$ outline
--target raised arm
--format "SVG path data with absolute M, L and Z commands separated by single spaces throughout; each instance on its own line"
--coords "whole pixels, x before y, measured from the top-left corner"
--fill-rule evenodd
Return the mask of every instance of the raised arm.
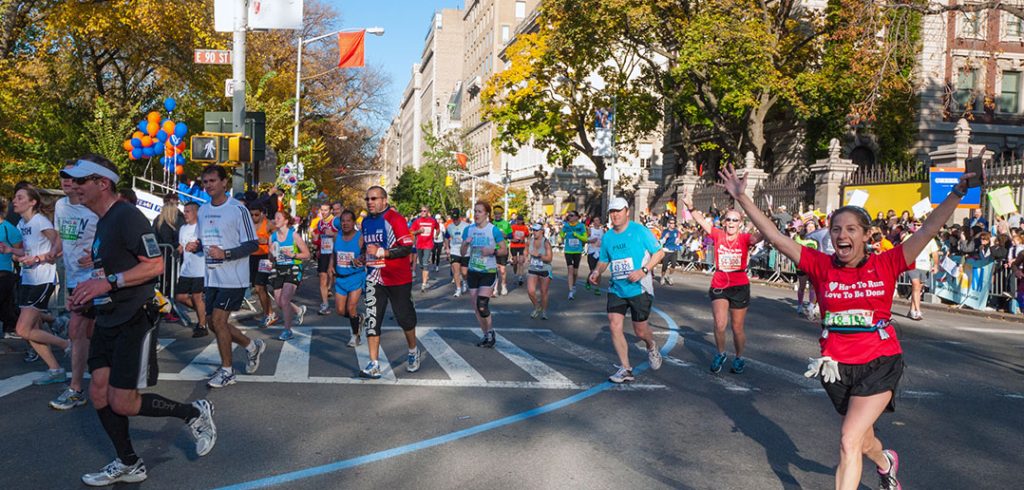
M 912 264 L 930 240 L 938 234 L 941 228 L 951 216 L 968 190 L 967 180 L 976 174 L 970 173 L 961 176 L 958 183 L 937 208 L 933 210 L 919 229 L 903 242 L 903 253 L 907 264 Z
M 690 213 L 694 220 L 707 234 L 711 233 L 713 226 L 706 218 L 701 211 L 693 209 L 692 198 L 687 194 L 682 197 L 683 204 Z
M 740 206 L 748 216 L 761 235 L 778 250 L 796 263 L 799 263 L 800 256 L 802 247 L 790 238 L 780 232 L 770 218 L 761 211 L 744 191 L 746 187 L 746 174 L 741 179 L 731 166 L 719 171 L 719 175 L 724 183 L 716 183 L 717 186 L 723 187 Z

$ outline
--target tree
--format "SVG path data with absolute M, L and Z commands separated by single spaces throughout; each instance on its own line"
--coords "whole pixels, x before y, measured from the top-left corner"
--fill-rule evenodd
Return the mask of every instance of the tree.
M 411 216 L 417 214 L 420 206 L 428 206 L 434 211 L 443 215 L 449 210 L 455 208 L 465 208 L 465 202 L 456 185 L 448 185 L 447 178 L 449 168 L 436 163 L 426 163 L 418 170 L 407 166 L 400 175 L 398 183 L 390 194 L 389 202 L 404 216 Z
M 619 11 L 603 0 L 549 0 L 541 4 L 535 32 L 519 34 L 506 50 L 509 67 L 488 80 L 481 93 L 485 117 L 497 125 L 495 141 L 503 151 L 514 154 L 518 148 L 528 145 L 547 152 L 549 162 L 566 168 L 578 154 L 586 156 L 595 164 L 598 175 L 604 175 L 605 160 L 595 154 L 593 128 L 597 110 L 615 109 L 615 146 L 621 152 L 635 149 L 638 140 L 657 128 L 662 118 L 661 104 L 642 59 L 623 35 L 625 25 Z

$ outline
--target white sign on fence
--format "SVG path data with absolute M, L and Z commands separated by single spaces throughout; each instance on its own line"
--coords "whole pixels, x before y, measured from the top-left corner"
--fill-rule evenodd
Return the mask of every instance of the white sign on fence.
M 925 196 L 925 198 L 918 202 L 912 206 L 912 211 L 915 218 L 921 218 L 928 214 L 928 213 L 932 211 L 932 204 L 929 198 Z
M 852 191 L 848 200 L 847 205 L 862 207 L 865 205 L 869 197 L 869 193 L 861 189 L 857 189 Z

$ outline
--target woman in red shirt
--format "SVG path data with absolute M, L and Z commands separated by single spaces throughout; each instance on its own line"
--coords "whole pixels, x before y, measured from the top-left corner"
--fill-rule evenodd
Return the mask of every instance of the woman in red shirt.
M 872 430 L 883 411 L 894 411 L 894 392 L 903 372 L 902 349 L 890 320 L 894 286 L 899 275 L 913 267 L 917 256 L 951 216 L 967 189 L 966 181 L 974 174 L 964 175 L 948 196 L 930 215 L 919 230 L 893 249 L 877 254 L 869 253 L 871 218 L 862 207 L 844 206 L 833 213 L 830 224 L 830 236 L 836 252 L 831 256 L 800 245 L 780 232 L 745 193 L 746 175 L 739 177 L 732 168 L 718 172 L 724 183 L 719 184 L 738 202 L 767 240 L 808 275 L 816 291 L 821 312 L 822 328 L 820 343 L 822 357 L 812 359 L 806 377 L 822 377 L 822 384 L 837 410 L 843 417 L 840 442 L 840 461 L 836 473 L 836 489 L 855 490 L 861 482 L 863 455 L 876 464 L 882 489 L 902 489 L 895 476 L 900 462 L 895 451 L 885 449 Z
M 715 270 L 709 291 L 714 321 L 714 335 L 717 351 L 710 365 L 711 372 L 716 373 L 720 372 L 727 358 L 726 349 L 726 327 L 731 319 L 734 344 L 736 355 L 729 371 L 740 375 L 745 369 L 745 360 L 742 356 L 745 344 L 744 321 L 750 301 L 750 283 L 746 272 L 750 247 L 763 239 L 760 233 L 741 233 L 742 214 L 736 209 L 727 210 L 722 217 L 723 228 L 715 228 L 700 211 L 694 209 L 689 196 L 685 196 L 683 202 L 699 226 L 703 228 L 713 243 L 712 247 L 715 264 Z

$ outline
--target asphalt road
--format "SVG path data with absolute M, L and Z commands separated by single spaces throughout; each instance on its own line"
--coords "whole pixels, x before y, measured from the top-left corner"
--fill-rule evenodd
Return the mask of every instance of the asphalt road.
M 748 320 L 747 371 L 741 375 L 707 372 L 713 353 L 707 275 L 677 272 L 675 286 L 656 285 L 658 313 L 651 318 L 660 345 L 671 348 L 660 371 L 643 371 L 631 387 L 611 387 L 603 381 L 615 369 L 602 296 L 579 287 L 576 301 L 567 301 L 563 262 L 558 258 L 549 320 L 531 320 L 525 286 L 492 301 L 499 350 L 475 348 L 478 335 L 469 297 L 452 298 L 448 272 L 433 273 L 427 293 L 415 292 L 421 342 L 429 353 L 419 373 L 405 373 L 404 342 L 398 328 L 385 328 L 382 345 L 391 363 L 393 378 L 365 382 L 354 376 L 366 353 L 347 348 L 347 320 L 334 316 L 319 317 L 312 312 L 318 302 L 313 280 L 303 284 L 300 301 L 312 309 L 297 337 L 286 346 L 275 339 L 280 328 L 257 329 L 255 315 L 240 315 L 249 336 L 267 339 L 269 347 L 258 372 L 229 387 L 211 392 L 203 381 L 216 364 L 211 337 L 191 339 L 187 330 L 175 325 L 161 327 L 161 383 L 153 390 L 178 401 L 207 397 L 215 403 L 218 443 L 209 455 L 198 459 L 188 430 L 177 419 L 132 418 L 132 437 L 151 475 L 141 488 L 212 488 L 242 485 L 293 488 L 674 488 L 717 489 L 832 488 L 840 420 L 818 383 L 802 377 L 808 357 L 817 354 L 816 325 L 795 315 L 793 290 L 755 285 Z M 1024 325 L 970 315 L 927 310 L 921 323 L 899 318 L 898 327 L 908 367 L 897 397 L 897 412 L 881 417 L 876 429 L 884 444 L 901 453 L 900 479 L 906 489 L 1017 488 L 1024 456 Z M 22 363 L 23 343 L 0 340 L 0 488 L 80 488 L 80 474 L 97 470 L 115 457 L 91 406 L 58 413 L 46 405 L 61 389 L 27 385 L 43 365 Z M 863 488 L 876 488 L 878 479 L 866 468 Z M 639 366 L 647 356 L 633 349 L 632 362 Z M 242 369 L 242 356 L 236 351 L 235 369 Z

